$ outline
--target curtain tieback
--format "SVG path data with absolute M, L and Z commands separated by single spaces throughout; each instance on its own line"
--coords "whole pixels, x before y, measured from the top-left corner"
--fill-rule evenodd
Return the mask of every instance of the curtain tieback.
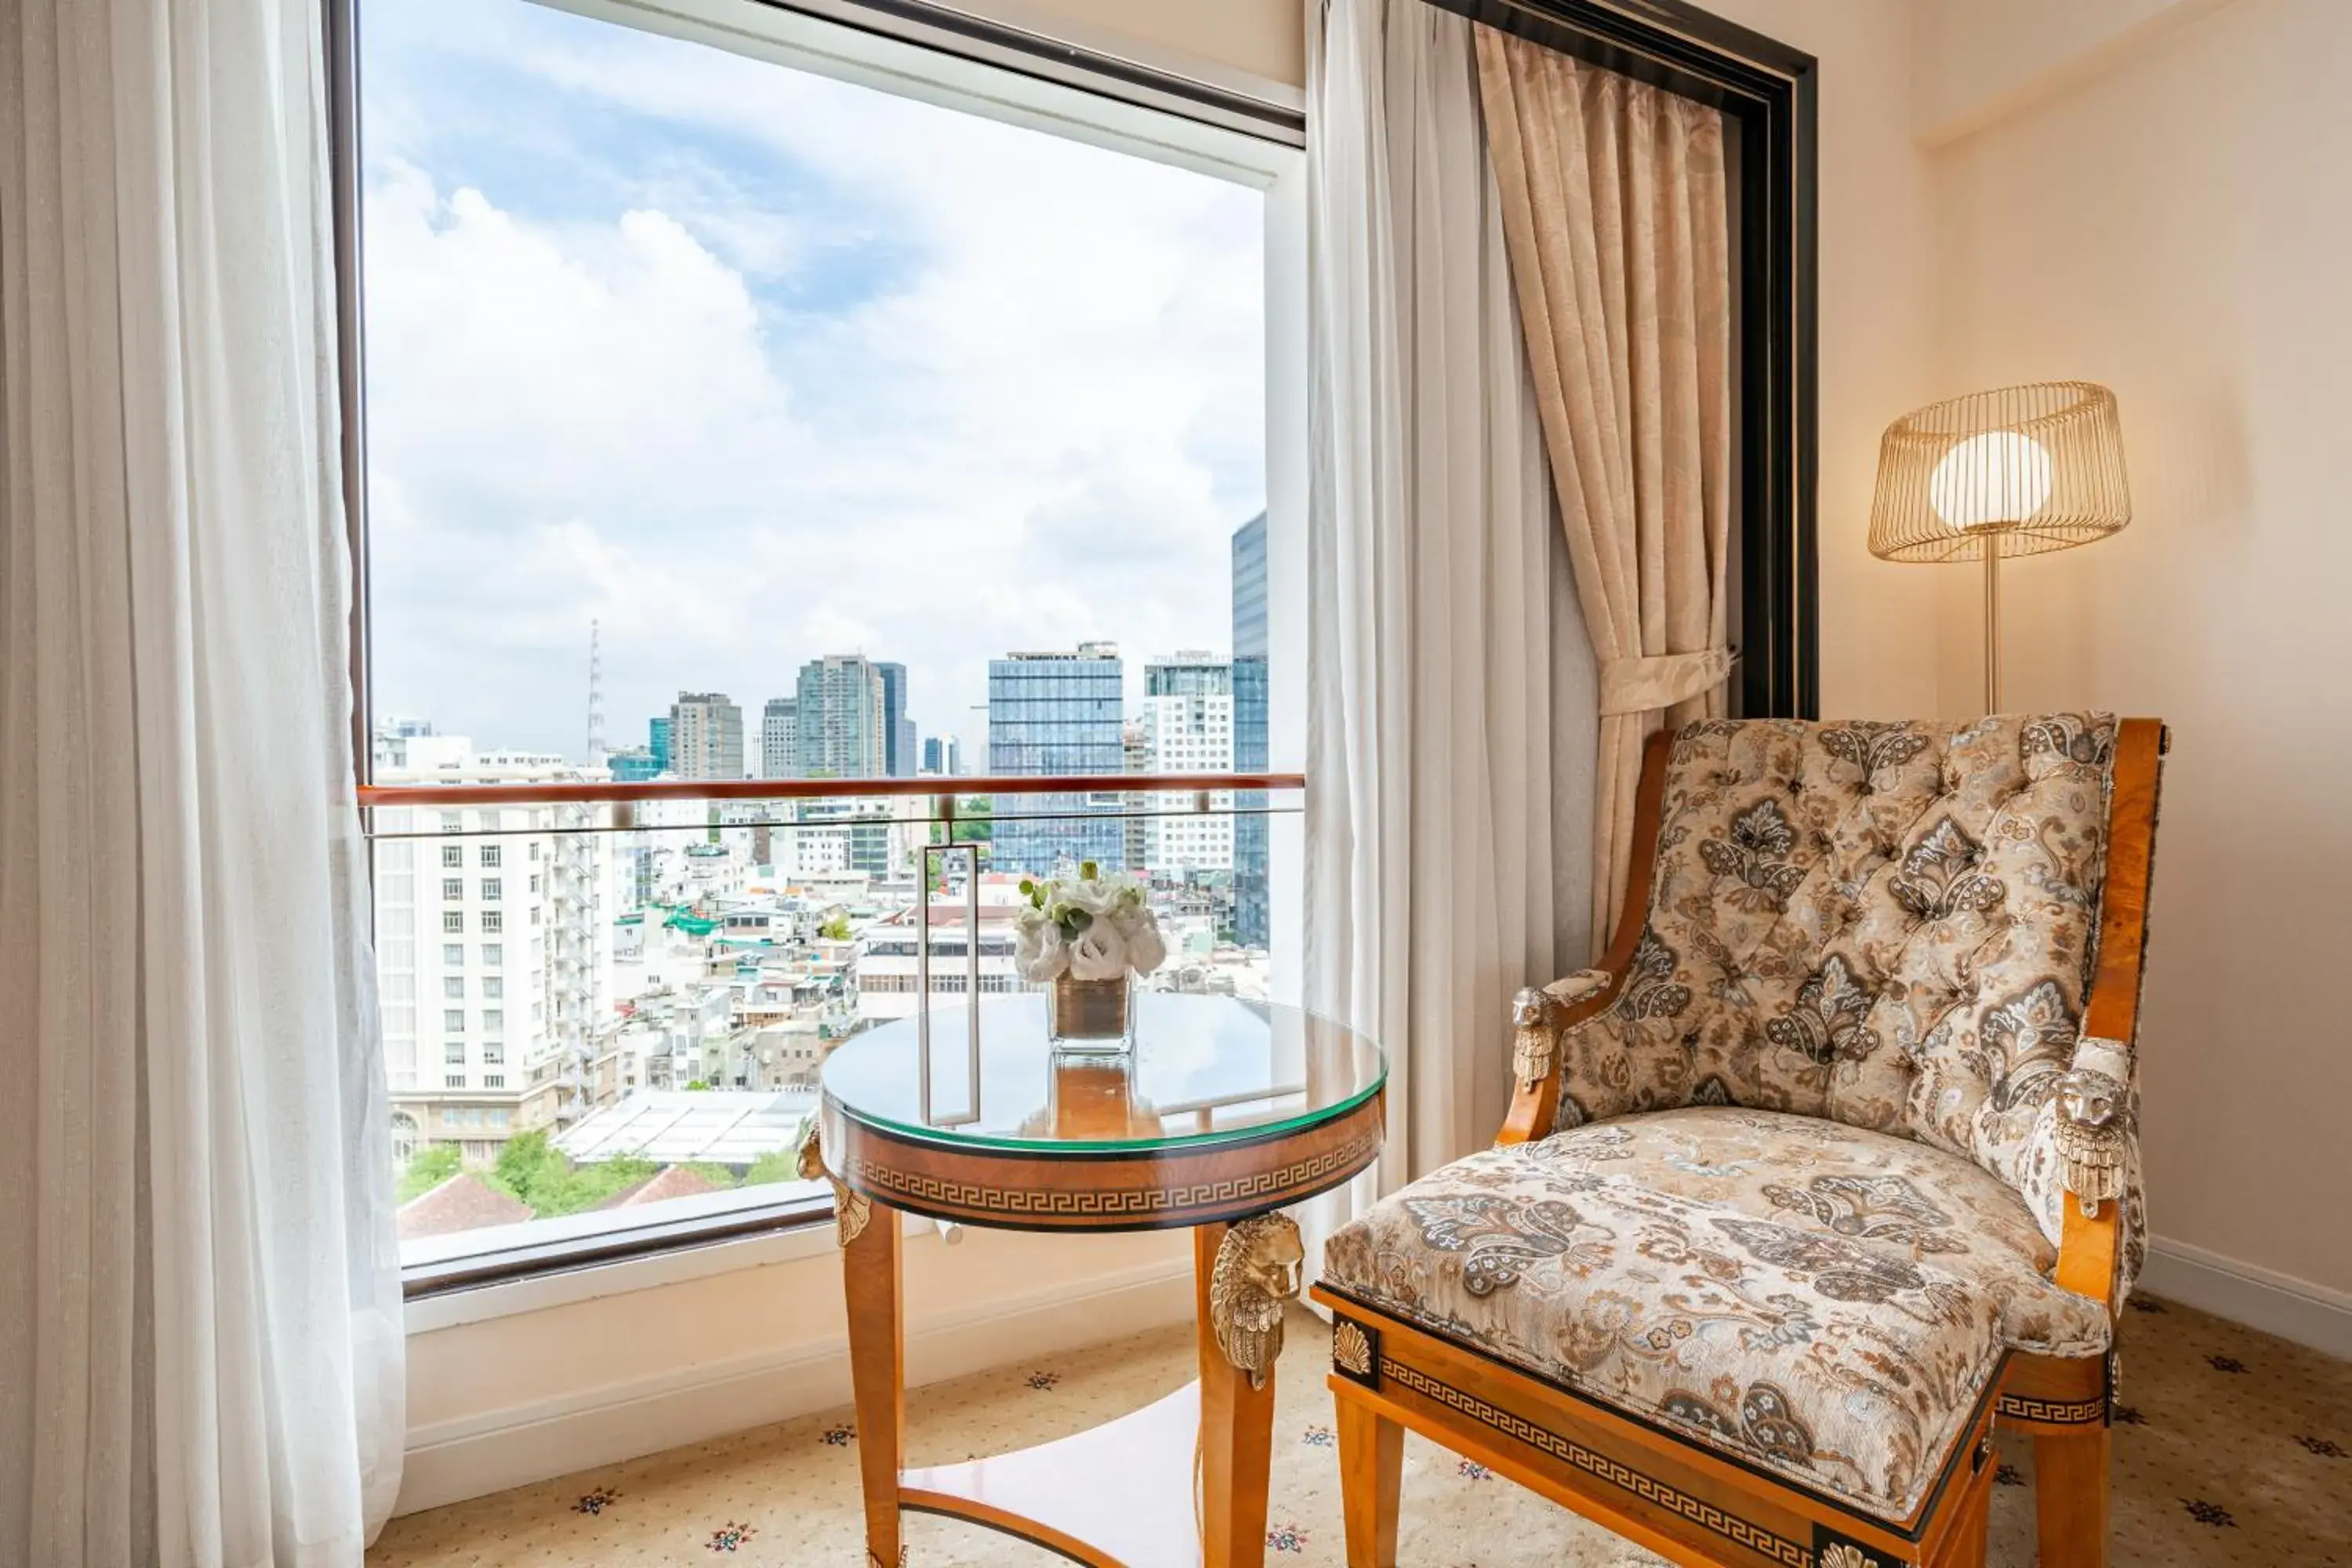
M 1600 711 L 1603 717 L 1661 710 L 1705 693 L 1728 678 L 1736 656 L 1729 647 L 1715 647 L 1694 652 L 1600 660 L 1599 668 Z

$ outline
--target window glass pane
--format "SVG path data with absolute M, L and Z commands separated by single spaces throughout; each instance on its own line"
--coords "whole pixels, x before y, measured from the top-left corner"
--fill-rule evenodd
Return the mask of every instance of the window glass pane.
M 377 782 L 559 786 L 615 779 L 1233 772 L 1266 766 L 1265 194 L 1243 180 L 517 0 L 384 0 L 362 8 L 372 670 Z M 665 799 L 617 824 L 606 808 L 542 799 L 376 818 L 381 842 L 446 868 L 440 904 L 379 859 L 381 994 L 482 1000 L 468 1083 L 466 1007 L 385 1034 L 407 1199 L 464 1175 L 521 1225 L 630 1224 L 629 1205 L 764 1202 L 794 1180 L 790 1145 L 828 1053 L 856 1034 L 965 992 L 975 942 L 983 993 L 1023 989 L 1005 933 L 1021 879 L 1094 861 L 1144 881 L 1172 952 L 1156 984 L 1264 996 L 1270 973 L 1265 835 L 1243 800 L 1108 789 L 961 801 L 982 852 L 982 930 L 961 930 L 962 868 L 948 870 L 929 995 L 916 989 L 923 827 L 873 796 L 786 807 Z M 449 1245 L 432 1211 L 407 1210 L 404 1244 Z

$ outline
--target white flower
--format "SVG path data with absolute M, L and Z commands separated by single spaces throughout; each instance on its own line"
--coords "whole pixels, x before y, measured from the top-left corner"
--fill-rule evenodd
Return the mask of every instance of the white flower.
M 1014 957 L 1016 971 L 1022 979 L 1034 983 L 1045 983 L 1056 978 L 1070 967 L 1070 954 L 1058 928 L 1040 911 L 1024 911 L 1016 923 Z
M 1069 972 L 1074 978 L 1084 981 L 1115 980 L 1127 973 L 1129 963 L 1128 944 L 1111 920 L 1098 917 L 1067 949 Z
M 1166 959 L 1167 950 L 1155 918 L 1147 907 L 1124 921 L 1128 962 L 1138 973 L 1148 974 L 1156 970 Z
M 1016 916 L 1015 967 L 1022 978 L 1035 984 L 1051 981 L 1066 973 L 1083 980 L 1114 980 L 1131 971 L 1148 974 L 1166 960 L 1167 951 L 1144 887 L 1131 878 L 1116 874 L 1023 884 L 1030 901 Z

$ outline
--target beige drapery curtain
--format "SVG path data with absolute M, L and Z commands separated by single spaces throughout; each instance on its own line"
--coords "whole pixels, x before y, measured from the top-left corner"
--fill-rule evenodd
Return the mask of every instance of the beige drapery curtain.
M 1517 298 L 1577 591 L 1598 663 L 1601 698 L 1592 889 L 1595 951 L 1605 944 L 1630 878 L 1632 822 L 1644 738 L 1662 725 L 1724 714 L 1728 671 L 1727 563 L 1731 489 L 1728 216 L 1722 118 L 1716 110 L 1480 25 L 1476 37 L 1481 95 Z

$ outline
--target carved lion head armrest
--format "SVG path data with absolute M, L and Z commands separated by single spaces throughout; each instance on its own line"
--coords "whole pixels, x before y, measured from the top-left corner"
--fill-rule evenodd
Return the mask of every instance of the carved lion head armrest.
M 1601 969 L 1583 969 L 1540 988 L 1530 987 L 1518 992 L 1512 1003 L 1514 1098 L 1498 1143 L 1515 1143 L 1543 1137 L 1550 1131 L 1560 1089 L 1561 1043 L 1566 1035 L 1608 1014 L 1622 992 L 1616 974 Z
M 2070 1070 L 2060 1078 L 2056 1098 L 2055 1142 L 2066 1192 L 2073 1194 L 2084 1215 L 2094 1215 L 2102 1204 L 2124 1199 L 2127 1193 L 2129 1155 L 2137 1132 L 2130 1102 L 2131 1047 L 2127 1043 L 2086 1035 L 2078 1041 Z
M 1514 1053 L 1514 1079 L 1523 1088 L 1534 1088 L 1551 1074 L 1557 1065 L 1559 1037 L 1568 1028 L 1580 1026 L 1606 1009 L 1578 1006 L 1608 992 L 1613 978 L 1606 970 L 1586 968 L 1540 988 L 1523 988 L 1513 1000 Z

